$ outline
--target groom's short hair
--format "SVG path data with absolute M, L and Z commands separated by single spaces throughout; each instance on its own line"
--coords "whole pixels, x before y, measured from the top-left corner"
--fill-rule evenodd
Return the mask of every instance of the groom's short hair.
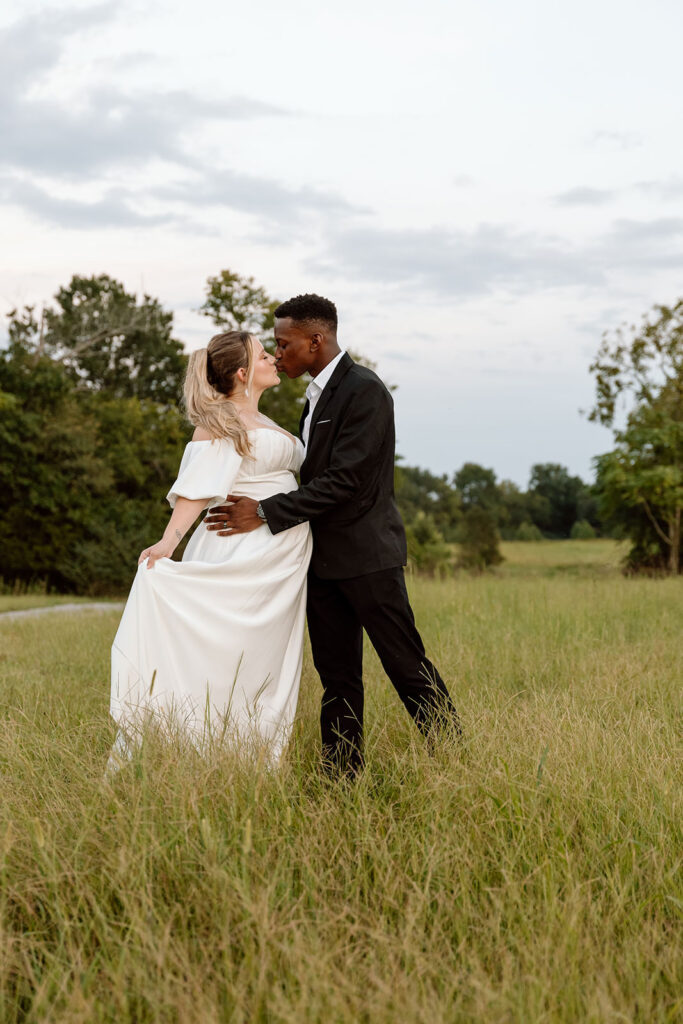
M 315 294 L 304 294 L 289 299 L 279 305 L 274 312 L 275 318 L 291 318 L 294 322 L 310 324 L 316 322 L 321 322 L 336 332 L 338 321 L 336 305 L 330 300 Z

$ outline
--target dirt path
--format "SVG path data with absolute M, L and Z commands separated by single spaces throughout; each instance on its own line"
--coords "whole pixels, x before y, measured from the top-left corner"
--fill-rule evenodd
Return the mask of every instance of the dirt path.
M 33 617 L 59 612 L 106 611 L 119 610 L 123 609 L 123 603 L 111 602 L 91 602 L 89 603 L 64 603 L 30 609 L 0 612 L 0 625 L 4 622 Z

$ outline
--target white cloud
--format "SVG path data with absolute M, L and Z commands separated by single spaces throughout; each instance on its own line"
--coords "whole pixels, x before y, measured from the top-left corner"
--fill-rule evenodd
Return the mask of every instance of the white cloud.
M 659 180 L 641 181 L 636 184 L 635 188 L 645 195 L 666 202 L 674 202 L 683 199 L 683 178 L 679 177 L 673 177 L 666 180 Z
M 619 150 L 630 151 L 644 146 L 645 141 L 641 133 L 630 131 L 608 130 L 602 129 L 591 135 L 590 142 L 597 145 Z

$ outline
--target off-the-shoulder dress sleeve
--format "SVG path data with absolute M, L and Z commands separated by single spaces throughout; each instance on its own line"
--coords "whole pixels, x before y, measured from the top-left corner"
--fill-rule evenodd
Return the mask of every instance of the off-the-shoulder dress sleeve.
M 235 449 L 232 442 L 226 439 L 210 441 L 195 441 L 187 444 L 182 459 L 177 478 L 167 495 L 168 503 L 174 508 L 178 496 L 194 500 L 205 498 L 207 506 L 216 500 L 223 499 L 229 494 L 239 472 L 242 458 Z

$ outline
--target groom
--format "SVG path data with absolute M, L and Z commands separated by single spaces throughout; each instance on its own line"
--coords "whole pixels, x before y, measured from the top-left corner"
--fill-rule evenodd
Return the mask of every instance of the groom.
M 307 618 L 314 662 L 323 686 L 321 714 L 323 762 L 329 768 L 353 775 L 363 766 L 363 705 L 362 654 L 365 629 L 396 691 L 421 731 L 427 735 L 444 725 L 460 735 L 459 718 L 439 672 L 427 658 L 408 599 L 403 571 L 406 560 L 405 534 L 393 491 L 395 440 L 393 401 L 389 391 L 373 371 L 354 362 L 337 342 L 337 309 L 331 301 L 316 295 L 302 295 L 285 301 L 275 311 L 276 366 L 291 378 L 312 374 L 299 430 L 306 449 L 298 490 L 257 501 L 245 497 L 227 496 L 232 504 L 215 507 L 205 521 L 209 529 L 234 533 L 250 532 L 266 523 L 274 535 L 309 520 L 313 536 L 313 553 L 308 578 Z

